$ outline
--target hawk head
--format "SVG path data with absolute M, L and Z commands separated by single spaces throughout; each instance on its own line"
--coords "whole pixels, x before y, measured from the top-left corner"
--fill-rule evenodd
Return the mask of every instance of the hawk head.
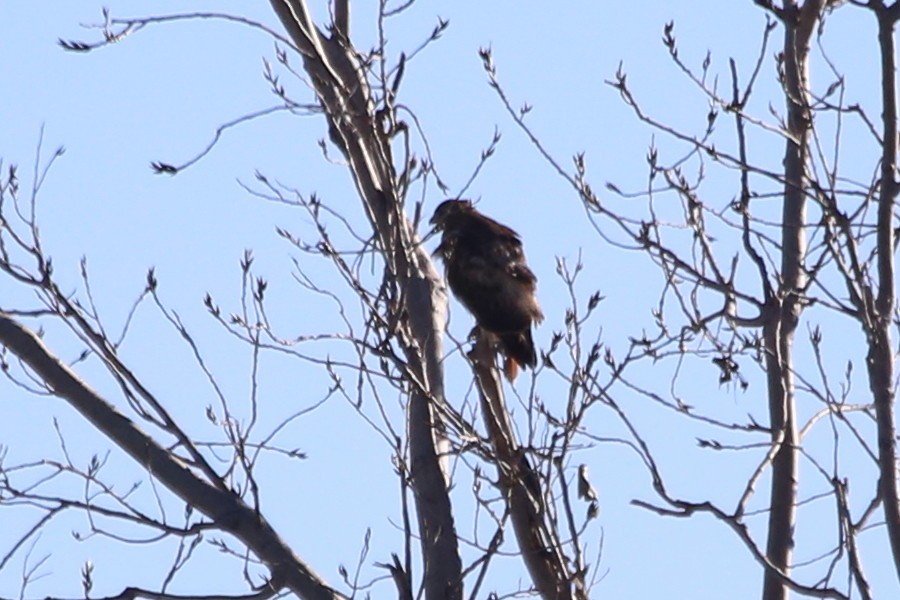
M 467 215 L 471 215 L 474 209 L 470 200 L 447 200 L 438 205 L 429 222 L 433 225 L 435 231 L 442 231 L 452 227 L 454 222 L 458 222 L 459 217 Z
M 433 227 L 431 234 L 442 232 L 441 244 L 435 249 L 434 255 L 439 256 L 446 261 L 451 259 L 457 244 L 459 233 L 468 219 L 477 214 L 470 201 L 453 199 L 445 201 L 438 205 L 429 222 Z

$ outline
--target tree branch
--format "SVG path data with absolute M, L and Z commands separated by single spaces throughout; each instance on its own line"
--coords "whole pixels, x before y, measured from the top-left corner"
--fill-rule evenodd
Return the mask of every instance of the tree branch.
M 495 364 L 495 352 L 488 336 L 479 330 L 475 345 L 469 355 L 477 381 L 483 417 L 495 453 L 501 491 L 507 503 L 519 547 L 534 584 L 545 600 L 587 599 L 583 577 L 573 577 L 568 573 L 566 559 L 562 552 L 562 545 L 553 527 L 548 526 L 545 520 L 545 506 L 538 475 L 516 440 L 515 432 L 503 399 L 500 374 Z M 571 588 L 572 579 L 577 587 L 573 597 Z
M 270 569 L 273 588 L 285 586 L 302 598 L 313 600 L 334 600 L 345 597 L 331 588 L 282 541 L 265 518 L 232 492 L 219 489 L 199 477 L 181 461 L 137 427 L 135 423 L 118 411 L 85 383 L 67 366 L 51 353 L 36 335 L 4 313 L 0 313 L 0 343 L 16 355 L 44 381 L 54 394 L 66 400 L 90 422 L 177 495 L 247 545 Z

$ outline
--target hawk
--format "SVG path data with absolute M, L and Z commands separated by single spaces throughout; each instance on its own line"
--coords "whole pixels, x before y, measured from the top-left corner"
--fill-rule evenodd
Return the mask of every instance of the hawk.
M 506 357 L 504 371 L 509 380 L 514 380 L 520 367 L 536 367 L 537 359 L 531 331 L 532 324 L 542 321 L 543 315 L 535 295 L 537 278 L 527 265 L 519 235 L 512 229 L 478 212 L 469 200 L 446 200 L 437 207 L 430 221 L 436 231 L 442 231 L 442 239 L 435 252 L 444 261 L 447 280 L 453 293 L 475 318 L 478 326 L 494 336 Z

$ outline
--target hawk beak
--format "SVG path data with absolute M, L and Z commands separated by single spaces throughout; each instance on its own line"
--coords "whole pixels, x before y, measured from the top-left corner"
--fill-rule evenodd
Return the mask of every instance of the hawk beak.
M 427 231 L 421 241 L 424 243 L 425 242 L 429 240 L 436 235 L 439 231 L 437 227 L 432 227 L 431 229 Z

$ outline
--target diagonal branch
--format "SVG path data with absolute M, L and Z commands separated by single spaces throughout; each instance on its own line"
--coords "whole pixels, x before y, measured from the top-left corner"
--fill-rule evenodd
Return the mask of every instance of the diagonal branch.
M 271 587 L 278 589 L 284 585 L 303 599 L 332 600 L 345 597 L 331 588 L 282 541 L 265 518 L 232 492 L 217 488 L 199 477 L 181 461 L 161 446 L 86 384 L 73 371 L 50 352 L 37 335 L 4 313 L 0 313 L 0 343 L 17 356 L 46 382 L 56 395 L 64 399 L 150 473 L 181 498 L 247 545 L 269 568 L 272 574 Z
M 568 600 L 575 598 L 582 600 L 587 598 L 583 578 L 569 574 L 558 533 L 546 523 L 544 503 L 538 476 L 518 442 L 504 401 L 499 372 L 495 365 L 494 351 L 489 339 L 480 332 L 469 356 L 476 376 L 483 417 L 495 453 L 501 491 L 506 500 L 519 547 L 534 584 L 544 600 Z M 576 589 L 573 597 L 570 582 L 574 579 Z

